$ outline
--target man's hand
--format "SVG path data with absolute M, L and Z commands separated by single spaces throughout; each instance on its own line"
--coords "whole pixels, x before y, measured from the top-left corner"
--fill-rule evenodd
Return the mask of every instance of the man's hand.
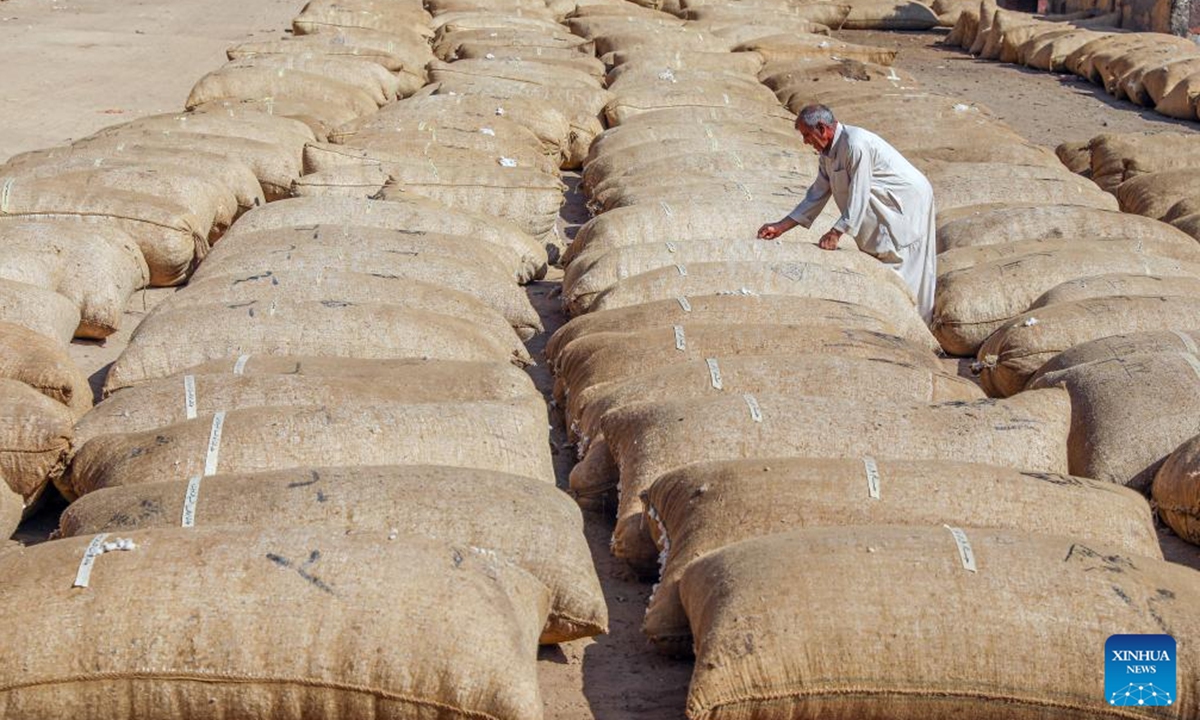
M 786 218 L 780 221 L 763 225 L 758 231 L 757 236 L 759 239 L 772 240 L 776 239 L 786 232 L 797 226 L 797 222 L 790 218 Z
M 828 250 L 837 250 L 842 233 L 836 229 L 831 229 L 820 238 L 818 244 L 821 249 Z

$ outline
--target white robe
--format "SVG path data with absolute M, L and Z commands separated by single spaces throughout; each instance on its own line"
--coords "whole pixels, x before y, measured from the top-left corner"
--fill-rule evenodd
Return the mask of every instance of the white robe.
M 928 324 L 932 317 L 936 277 L 935 209 L 932 187 L 924 175 L 882 138 L 864 129 L 839 123 L 829 147 L 820 154 L 819 174 L 803 200 L 788 216 L 807 229 L 818 217 L 831 195 L 842 213 L 834 228 L 853 237 L 861 250 L 875 257 L 896 271 L 913 292 L 920 315 Z

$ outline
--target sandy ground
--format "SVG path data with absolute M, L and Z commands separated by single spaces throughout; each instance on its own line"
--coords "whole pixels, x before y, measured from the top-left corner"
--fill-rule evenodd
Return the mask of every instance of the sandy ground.
M 301 0 L 206 1 L 12 0 L 0 3 L 0 66 L 5 69 L 0 85 L 0 160 L 14 153 L 68 141 L 124 119 L 179 109 L 194 80 L 223 62 L 222 50 L 233 41 L 279 34 L 302 4 Z M 637 579 L 607 552 L 612 513 L 587 512 L 587 535 L 610 608 L 611 632 L 604 637 L 543 649 L 538 658 L 548 719 L 671 720 L 682 717 L 691 663 L 658 657 L 638 632 L 650 585 Z M 915 74 L 925 87 L 988 105 L 1028 139 L 1051 146 L 1066 140 L 1082 140 L 1104 131 L 1166 130 L 1182 125 L 1109 97 L 1097 88 L 1070 78 L 975 61 L 962 53 L 935 46 L 942 33 L 903 33 L 845 32 L 844 39 L 901 47 L 898 65 Z M 138 322 L 154 304 L 173 291 L 160 289 L 135 295 L 121 331 L 103 343 L 74 343 L 72 354 L 99 387 L 107 364 L 118 355 Z M 548 332 L 529 343 L 537 355 L 548 335 L 565 321 L 558 307 L 556 272 L 529 288 L 530 299 L 542 314 Z M 1200 550 L 1165 534 L 1163 547 L 1171 559 L 1200 568 Z M 551 435 L 560 485 L 564 487 L 572 459 L 560 426 Z M 54 505 L 22 530 L 26 542 L 44 537 L 55 518 Z M 578 196 L 572 194 L 562 219 L 567 232 L 585 218 Z M 550 378 L 543 365 L 531 371 L 540 388 L 548 392 Z

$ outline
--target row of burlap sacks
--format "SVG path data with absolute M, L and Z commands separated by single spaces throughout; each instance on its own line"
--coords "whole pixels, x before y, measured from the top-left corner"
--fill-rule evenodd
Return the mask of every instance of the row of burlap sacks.
M 949 45 L 959 46 L 980 57 L 1060 73 L 1069 72 L 1103 87 L 1109 94 L 1174 118 L 1196 120 L 1200 111 L 1200 47 L 1190 39 L 1160 32 L 1133 32 L 1115 27 L 1121 20 L 1120 13 L 1096 15 L 1086 11 L 1071 15 L 1039 17 L 997 8 L 992 0 L 983 0 L 977 11 L 965 10 L 944 42 Z
M 608 616 L 574 503 L 554 486 L 545 403 L 521 367 L 531 361 L 522 342 L 542 327 L 519 284 L 545 271 L 546 250 L 514 221 L 456 209 L 418 193 L 398 190 L 380 199 L 319 196 L 279 200 L 246 213 L 227 231 L 183 289 L 152 309 L 108 374 L 104 400 L 78 421 L 68 471 L 55 482 L 71 503 L 52 542 L 0 554 L 0 604 L 25 610 L 9 614 L 0 716 L 107 717 L 146 714 L 186 717 L 541 717 L 536 646 L 604 633 Z M 437 12 L 477 15 L 497 10 L 458 3 Z M 358 23 L 374 3 L 362 2 L 353 16 Z
M 389 13 L 373 20 L 328 0 L 309 3 L 296 20 L 293 40 L 240 46 L 230 52 L 233 63 L 196 83 L 185 113 L 153 116 L 106 128 L 71 145 L 23 153 L 0 165 L 0 356 L 5 358 L 0 371 L 6 390 L 0 397 L 4 433 L 0 443 L 0 472 L 7 481 L 0 513 L 0 535 L 10 535 L 23 507 L 34 503 L 49 477 L 62 471 L 74 419 L 93 405 L 93 391 L 63 347 L 74 338 L 102 340 L 117 330 L 133 293 L 145 287 L 180 285 L 237 217 L 267 201 L 288 197 L 302 172 L 304 147 L 322 137 L 328 126 L 354 120 L 422 84 L 425 61 L 421 55 L 398 65 L 401 49 L 423 48 L 425 56 L 433 57 L 421 33 L 387 23 Z M 405 74 L 409 67 L 421 71 L 416 81 Z M 351 21 L 365 27 L 336 26 Z
M 777 242 L 755 240 L 755 230 L 791 211 L 817 170 L 778 101 L 794 110 L 810 102 L 827 102 L 844 121 L 876 128 L 930 174 L 939 202 L 955 208 L 1061 193 L 1105 204 L 1105 196 L 1069 175 L 1049 151 L 1027 144 L 981 109 L 922 92 L 900 71 L 868 61 L 873 49 L 843 44 L 833 51 L 797 40 L 764 53 L 695 48 L 666 56 L 632 49 L 610 57 L 613 106 L 627 108 L 592 145 L 582 180 L 596 216 L 580 229 L 566 256 L 563 303 L 577 317 L 555 334 L 545 351 L 556 376 L 555 395 L 582 456 L 570 479 L 581 504 L 617 508 L 612 550 L 639 571 L 659 577 L 642 628 L 661 651 L 697 657 L 686 710 L 689 718 L 878 717 L 1035 718 L 1052 706 L 1064 716 L 1124 717 L 1093 692 L 1101 677 L 1094 663 L 1080 661 L 1117 626 L 1129 632 L 1153 632 L 1156 625 L 1134 607 L 1158 601 L 1160 587 L 1181 595 L 1200 589 L 1196 573 L 1163 562 L 1146 500 L 1130 490 L 1067 475 L 1068 394 L 1052 389 L 995 402 L 948 368 L 897 275 L 857 250 L 820 251 L 812 244 L 834 217 L 828 210 L 810 231 L 795 229 Z M 1065 650 L 1052 659 L 1004 653 L 1011 637 L 1028 631 Z M 635 104 L 624 99 L 620 83 L 639 73 L 658 79 L 664 89 Z M 1169 601 L 1170 623 L 1194 629 L 1200 620 L 1186 602 Z M 1054 606 L 1062 623 L 1026 613 L 1031 596 Z M 1117 595 L 1103 567 L 1122 567 Z M 1197 698 L 1188 696 L 1178 716 L 1196 711 Z
M 950 26 L 958 10 L 956 0 L 939 0 L 932 3 L 922 3 L 915 0 L 807 0 L 799 2 L 788 0 L 739 0 L 735 3 L 724 0 L 633 0 L 630 4 L 696 22 L 695 29 L 701 29 L 709 20 L 723 26 L 732 22 L 742 26 L 745 32 L 752 27 L 777 28 L 776 33 L 786 28 L 776 22 L 787 17 L 813 20 L 834 29 L 925 30 L 941 25 Z

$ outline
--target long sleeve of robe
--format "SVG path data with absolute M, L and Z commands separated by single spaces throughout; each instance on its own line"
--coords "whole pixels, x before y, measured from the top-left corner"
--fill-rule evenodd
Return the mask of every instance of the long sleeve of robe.
M 887 264 L 902 277 L 912 291 L 921 316 L 928 324 L 932 317 L 936 276 L 935 210 L 932 187 L 924 175 L 882 138 L 864 129 L 839 123 L 830 146 L 821 153 L 818 176 L 801 202 L 788 216 L 804 227 L 809 228 L 832 196 L 841 213 L 833 228 L 853 237 L 860 249 Z

